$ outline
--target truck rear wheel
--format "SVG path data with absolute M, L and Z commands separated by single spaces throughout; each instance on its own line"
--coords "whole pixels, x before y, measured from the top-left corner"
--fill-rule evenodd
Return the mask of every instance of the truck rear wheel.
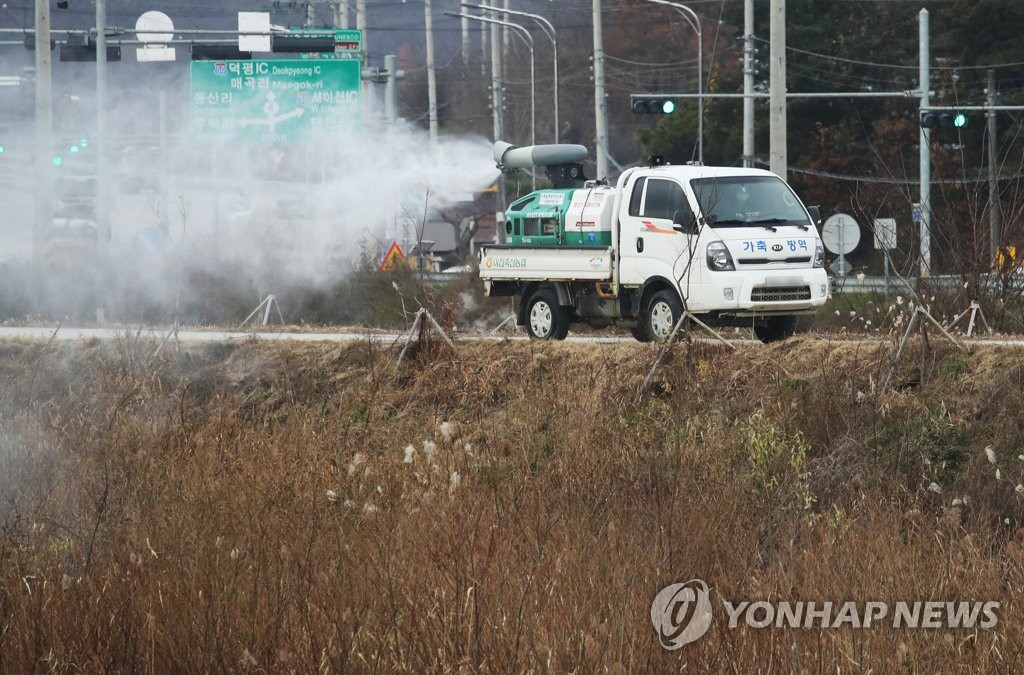
M 670 290 L 662 290 L 655 293 L 648 302 L 642 318 L 646 332 L 650 339 L 656 342 L 666 342 L 670 336 L 683 311 L 682 303 L 676 294 Z
M 775 316 L 767 318 L 763 323 L 754 324 L 754 330 L 755 336 L 761 341 L 766 344 L 776 341 L 780 341 L 792 336 L 795 332 L 797 321 L 797 317 L 793 316 Z
M 525 314 L 526 331 L 530 338 L 541 340 L 563 340 L 567 336 L 569 327 L 569 314 L 565 307 L 561 306 L 558 302 L 556 293 L 551 288 L 542 288 L 534 293 L 529 299 Z

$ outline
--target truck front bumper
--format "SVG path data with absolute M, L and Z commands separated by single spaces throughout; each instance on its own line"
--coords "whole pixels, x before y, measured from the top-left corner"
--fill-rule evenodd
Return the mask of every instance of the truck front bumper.
M 793 270 L 767 270 L 753 273 L 749 270 L 724 272 L 705 272 L 709 283 L 702 284 L 701 293 L 690 293 L 688 306 L 693 312 L 714 311 L 720 314 L 740 316 L 762 316 L 812 313 L 827 301 L 829 292 L 829 281 L 824 268 Z

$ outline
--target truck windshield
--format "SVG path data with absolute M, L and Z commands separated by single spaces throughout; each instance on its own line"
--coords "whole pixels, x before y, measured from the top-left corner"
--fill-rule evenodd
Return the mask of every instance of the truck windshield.
M 712 227 L 739 227 L 760 226 L 772 230 L 779 226 L 796 226 L 808 228 L 811 224 L 803 207 L 794 193 L 783 181 L 773 176 L 735 176 L 698 179 L 691 180 L 691 186 L 697 198 L 706 223 Z

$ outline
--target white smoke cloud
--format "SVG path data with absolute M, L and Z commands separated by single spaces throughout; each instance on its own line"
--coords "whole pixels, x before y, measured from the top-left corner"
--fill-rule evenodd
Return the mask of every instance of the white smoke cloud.
M 424 130 L 403 121 L 388 125 L 369 117 L 356 132 L 313 143 L 275 146 L 214 142 L 193 135 L 188 124 L 188 68 L 124 63 L 111 71 L 108 117 L 110 236 L 102 272 L 116 272 L 121 278 L 146 277 L 145 292 L 159 302 L 169 301 L 181 268 L 206 270 L 243 269 L 261 279 L 261 292 L 272 293 L 290 285 L 326 287 L 343 279 L 346 266 L 367 242 L 379 248 L 392 238 L 413 237 L 426 208 L 464 199 L 488 187 L 497 176 L 487 139 L 441 136 L 433 149 Z M 54 149 L 65 154 L 64 165 L 54 168 L 58 202 L 67 177 L 95 177 L 96 113 L 92 64 L 54 64 Z M 31 107 L 9 123 L 8 133 L 21 141 L 0 158 L 7 223 L 0 230 L 0 260 L 31 257 L 34 207 L 34 124 Z M 92 141 L 72 155 L 66 150 L 81 137 Z M 165 102 L 162 125 L 157 103 L 163 91 Z

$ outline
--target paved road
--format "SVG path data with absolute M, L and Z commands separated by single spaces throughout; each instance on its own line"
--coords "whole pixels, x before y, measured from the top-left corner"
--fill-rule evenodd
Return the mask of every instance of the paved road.
M 379 332 L 318 332 L 221 330 L 217 329 L 180 329 L 177 334 L 178 340 L 183 343 L 221 342 L 253 340 L 290 340 L 307 342 L 324 341 L 349 341 L 366 340 L 383 343 L 389 343 L 404 340 L 409 333 Z M 132 339 L 162 340 L 167 333 L 167 329 L 159 330 L 151 328 L 117 328 L 49 327 L 0 327 L 0 339 L 23 339 L 68 341 L 98 339 L 103 340 Z M 526 336 L 521 333 L 507 333 L 496 335 L 482 334 L 458 335 L 457 340 L 527 340 Z M 568 341 L 599 343 L 616 343 L 633 341 L 627 337 L 571 336 Z
M 263 331 L 182 329 L 178 331 L 178 340 L 182 343 L 200 343 L 257 340 L 289 340 L 306 342 L 327 341 L 354 341 L 367 340 L 379 343 L 391 343 L 404 340 L 408 333 L 357 331 L 330 332 Z M 102 340 L 131 339 L 162 340 L 167 333 L 166 329 L 160 330 L 149 328 L 109 328 L 51 327 L 0 327 L 0 339 L 60 340 L 64 341 L 97 339 Z M 1024 347 L 1024 338 L 965 337 L 957 334 L 956 338 L 970 344 Z M 633 338 L 624 336 L 605 336 L 580 335 L 567 337 L 567 342 L 599 344 L 614 344 L 634 342 Z M 457 340 L 503 340 L 526 341 L 526 336 L 521 333 L 505 333 L 500 335 L 480 334 L 464 334 L 457 336 Z M 835 342 L 853 342 L 874 339 L 889 339 L 881 334 L 878 338 L 822 335 L 821 338 Z M 760 343 L 756 340 L 728 333 L 724 336 L 733 344 Z

